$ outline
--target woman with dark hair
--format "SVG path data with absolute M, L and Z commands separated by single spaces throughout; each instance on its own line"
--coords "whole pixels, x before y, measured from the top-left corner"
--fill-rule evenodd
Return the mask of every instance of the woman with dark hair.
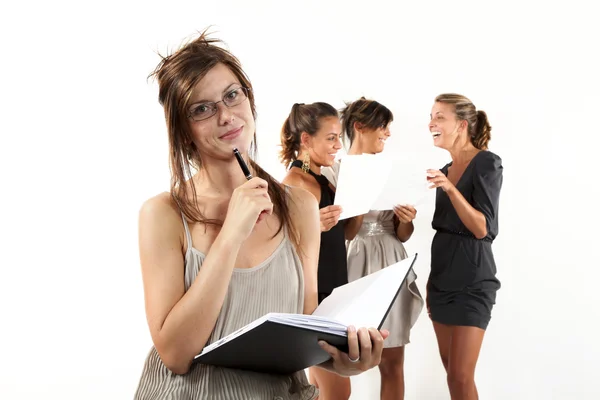
M 346 221 L 345 231 L 346 237 L 349 241 L 347 246 L 348 276 L 350 281 L 356 280 L 404 259 L 408 256 L 403 244 L 410 238 L 414 230 L 413 221 L 417 212 L 414 207 L 407 205 L 398 205 L 392 210 L 380 211 L 374 210 Z M 410 333 L 424 306 L 424 302 L 417 286 L 415 272 L 411 269 L 399 295 L 382 326 L 390 332 L 390 336 L 386 339 L 379 369 L 381 374 L 381 400 L 404 399 L 404 346 L 409 343 Z M 376 101 L 362 97 L 345 107 L 342 113 L 343 130 L 350 145 L 348 154 L 352 155 L 381 153 L 384 149 L 386 139 L 391 135 L 389 126 L 393 120 L 393 114 L 388 108 Z M 343 163 L 343 159 L 330 169 L 324 169 L 323 173 L 336 185 L 339 168 Z
M 431 249 L 431 269 L 427 287 L 427 306 L 434 328 L 442 361 L 447 373 L 447 379 L 452 399 L 470 400 L 478 398 L 474 377 L 475 369 L 484 335 L 490 319 L 497 292 L 501 285 L 496 276 L 496 267 L 492 250 L 492 243 L 498 233 L 498 218 L 499 198 L 503 180 L 503 169 L 501 157 L 488 150 L 491 128 L 485 112 L 477 109 L 470 100 L 462 95 L 449 93 L 437 96 L 431 111 L 429 127 L 435 146 L 447 150 L 453 160 L 440 170 L 434 169 L 428 170 L 428 179 L 436 190 L 436 204 L 432 226 L 436 230 Z
M 148 199 L 141 208 L 139 219 L 139 246 L 147 320 L 153 343 L 145 363 L 135 399 L 314 399 L 318 394 L 314 386 L 309 384 L 303 371 L 283 376 L 224 368 L 192 362 L 205 347 L 270 312 L 311 314 L 317 306 L 317 263 L 319 248 L 319 213 L 312 195 L 301 189 L 287 187 L 274 180 L 251 157 L 255 142 L 255 107 L 252 87 L 239 62 L 233 55 L 203 34 L 171 55 L 162 59 L 154 73 L 159 83 L 159 101 L 164 109 L 169 139 L 169 151 L 172 175 L 171 190 Z M 346 376 L 357 374 L 378 364 L 387 332 L 371 329 L 348 327 L 349 352 L 343 353 L 326 343 L 321 344 L 332 358 L 318 367 Z M 254 177 L 247 180 L 233 153 L 234 148 L 238 149 Z
M 341 126 L 337 110 L 329 104 L 320 102 L 309 104 L 294 104 L 289 115 L 282 126 L 280 160 L 289 170 L 282 183 L 305 189 L 313 195 L 320 209 L 320 225 L 321 229 L 318 268 L 318 299 L 319 303 L 330 294 L 335 288 L 348 283 L 344 229 L 344 222 L 338 222 L 341 211 L 340 206 L 334 206 L 335 191 L 327 179 L 321 173 L 321 168 L 333 165 L 338 150 L 342 148 L 340 140 Z M 309 368 L 310 379 L 320 390 L 319 400 L 347 400 L 350 395 L 350 379 L 318 368 Z

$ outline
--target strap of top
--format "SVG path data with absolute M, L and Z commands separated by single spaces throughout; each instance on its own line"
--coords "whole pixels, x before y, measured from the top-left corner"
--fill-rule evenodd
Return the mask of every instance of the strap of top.
M 290 197 L 290 188 L 288 185 L 284 184 L 283 183 L 285 195 L 284 196 L 284 201 L 288 202 L 287 201 L 289 195 Z M 286 224 L 283 224 L 283 229 L 284 237 L 286 240 L 289 239 L 288 230 L 288 228 Z
M 187 244 L 186 258 L 191 251 L 192 249 L 192 240 L 191 235 L 186 218 L 183 212 L 181 212 L 184 228 L 186 236 Z

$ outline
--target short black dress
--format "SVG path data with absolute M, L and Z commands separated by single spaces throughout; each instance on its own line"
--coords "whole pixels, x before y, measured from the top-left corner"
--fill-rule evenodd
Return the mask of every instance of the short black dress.
M 318 264 L 318 300 L 319 304 L 337 287 L 348 283 L 347 261 L 344 228 L 345 220 L 340 221 L 327 232 L 321 232 L 320 248 Z M 321 197 L 319 205 L 319 209 L 329 206 L 334 204 L 334 200 L 335 192 L 330 188 L 328 179 L 322 175 L 318 175 L 309 170 L 308 173 L 314 177 L 321 187 Z M 295 160 L 290 167 L 296 167 L 301 168 L 303 164 L 301 160 Z
M 427 304 L 431 320 L 448 325 L 473 326 L 486 329 L 490 320 L 493 306 L 496 300 L 496 293 L 501 287 L 500 281 L 496 278 L 496 266 L 492 250 L 492 243 L 498 233 L 498 219 L 499 197 L 503 181 L 503 169 L 501 157 L 489 151 L 480 151 L 473 158 L 455 186 L 468 202 L 486 217 L 487 235 L 484 239 L 478 239 L 465 227 L 455 210 L 447 194 L 440 188 L 436 189 L 436 205 L 432 225 L 436 231 L 431 248 L 431 269 L 427 285 Z M 448 174 L 449 163 L 441 169 L 444 174 Z

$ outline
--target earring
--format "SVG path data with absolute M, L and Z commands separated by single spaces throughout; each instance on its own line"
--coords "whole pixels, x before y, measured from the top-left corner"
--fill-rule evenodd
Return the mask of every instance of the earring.
M 307 174 L 310 169 L 310 157 L 308 153 L 309 152 L 305 153 L 302 166 L 302 171 Z

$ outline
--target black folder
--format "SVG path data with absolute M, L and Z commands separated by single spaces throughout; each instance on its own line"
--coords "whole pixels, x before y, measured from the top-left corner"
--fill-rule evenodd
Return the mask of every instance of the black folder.
M 380 329 L 400 291 L 407 276 L 417 258 L 415 255 L 376 272 L 337 288 L 319 305 L 312 315 L 277 313 L 270 313 L 205 347 L 201 353 L 195 357 L 194 362 L 216 366 L 276 374 L 290 374 L 327 361 L 331 357 L 318 344 L 318 340 L 323 340 L 345 352 L 348 351 L 347 333 L 346 328 L 349 324 L 357 327 L 376 327 Z

